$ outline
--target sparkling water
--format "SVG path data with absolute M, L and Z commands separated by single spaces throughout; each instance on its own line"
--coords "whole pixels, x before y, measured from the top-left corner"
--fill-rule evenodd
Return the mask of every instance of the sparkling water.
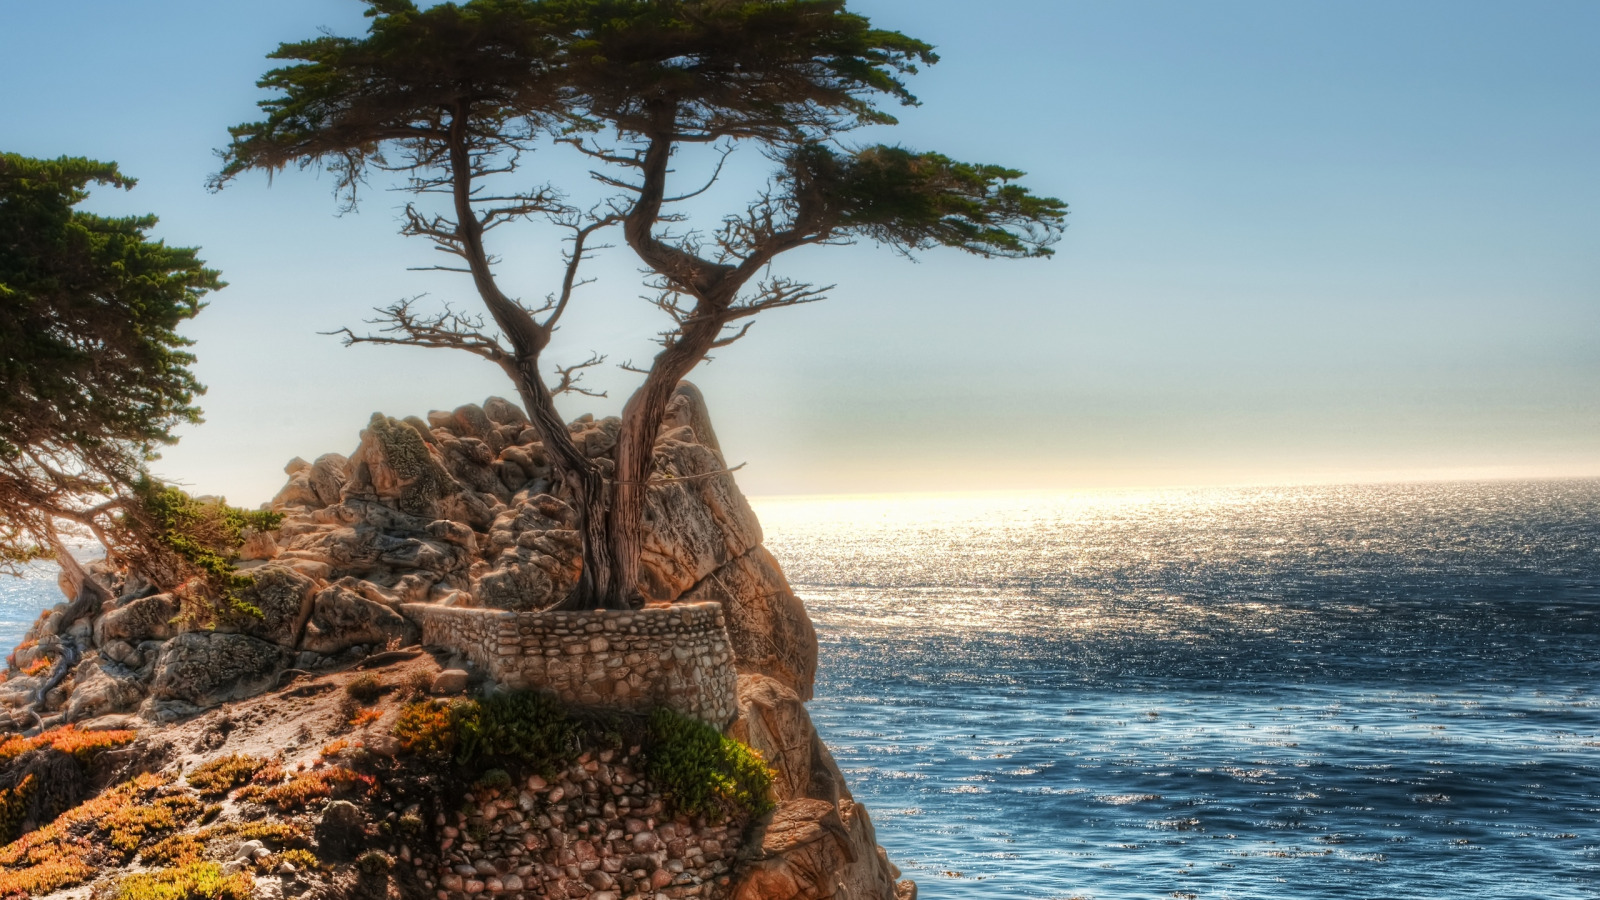
M 1600 481 L 1102 493 L 1046 497 L 953 497 L 770 501 L 757 504 L 769 542 L 816 621 L 823 652 L 813 716 L 893 858 L 930 898 L 1540 898 L 1600 898 Z

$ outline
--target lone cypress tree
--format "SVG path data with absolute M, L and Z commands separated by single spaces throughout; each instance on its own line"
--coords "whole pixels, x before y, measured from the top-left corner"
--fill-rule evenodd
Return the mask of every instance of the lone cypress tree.
M 846 148 L 840 138 L 863 126 L 895 123 L 880 102 L 915 103 L 902 78 L 937 60 L 930 46 L 898 32 L 876 29 L 841 0 L 475 0 L 418 10 L 409 0 L 367 0 L 374 22 L 366 40 L 327 37 L 281 47 L 274 57 L 301 63 L 271 71 L 260 85 L 280 93 L 262 104 L 267 120 L 234 129 L 219 184 L 247 170 L 326 163 L 350 198 L 370 166 L 399 168 L 417 193 L 444 191 L 453 198 L 454 216 L 428 216 L 409 206 L 403 228 L 464 259 L 482 300 L 510 347 L 452 312 L 426 320 L 402 303 L 385 311 L 389 343 L 457 347 L 493 359 L 513 378 L 548 448 L 574 488 L 583 519 L 584 579 L 566 604 L 570 609 L 637 605 L 643 509 L 653 470 L 653 447 L 670 397 L 680 380 L 711 353 L 740 339 L 758 313 L 822 299 L 825 288 L 766 273 L 779 255 L 804 246 L 869 239 L 907 253 L 944 245 L 987 257 L 1043 257 L 1061 233 L 1066 205 L 1016 185 L 1021 172 L 883 145 Z M 627 244 L 652 275 L 656 305 L 672 320 L 641 387 L 626 402 L 611 485 L 572 445 L 538 369 L 539 356 L 570 297 L 589 236 L 619 224 Z M 745 209 L 727 216 L 711 234 L 672 232 L 679 204 L 706 191 L 709 183 L 672 195 L 672 159 L 687 148 L 717 146 L 724 154 L 751 145 L 776 164 L 769 183 Z M 496 224 L 531 215 L 545 216 L 573 230 L 563 288 L 545 307 L 527 307 L 500 294 L 481 235 Z M 568 207 L 553 189 L 490 198 L 478 189 L 481 178 L 513 171 L 524 154 L 542 142 L 566 143 L 603 167 L 594 177 L 616 193 L 585 211 Z M 572 370 L 558 370 L 563 388 L 571 385 Z

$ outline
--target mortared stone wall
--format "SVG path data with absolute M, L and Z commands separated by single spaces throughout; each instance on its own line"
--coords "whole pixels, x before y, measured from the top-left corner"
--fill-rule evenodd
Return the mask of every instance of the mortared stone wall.
M 629 611 L 525 612 L 418 604 L 404 604 L 403 613 L 421 627 L 421 643 L 460 652 L 494 681 L 511 688 L 548 690 L 568 703 L 638 710 L 663 705 L 722 729 L 737 716 L 735 668 L 721 604 L 701 602 Z

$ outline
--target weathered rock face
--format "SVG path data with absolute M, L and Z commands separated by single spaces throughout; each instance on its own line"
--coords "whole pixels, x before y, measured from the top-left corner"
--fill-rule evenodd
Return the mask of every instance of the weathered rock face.
M 361 444 L 349 461 L 350 473 L 340 495 L 347 499 L 375 500 L 386 503 L 405 513 L 430 519 L 436 516 L 438 500 L 456 491 L 456 485 L 430 448 L 424 434 L 413 426 L 375 413 L 362 435 Z
M 253 584 L 240 592 L 240 600 L 257 610 L 260 615 L 242 617 L 239 630 L 267 641 L 286 646 L 293 646 L 298 639 L 310 609 L 310 602 L 315 589 L 315 581 L 294 569 L 279 565 L 268 565 L 252 570 Z
M 90 657 L 79 665 L 75 672 L 76 684 L 67 703 L 65 715 L 68 721 L 82 721 L 133 709 L 144 699 L 146 692 L 146 681 L 140 673 L 110 659 L 102 660 Z
M 762 834 L 751 866 L 743 871 L 731 895 L 738 900 L 828 900 L 884 900 L 897 896 L 897 891 L 914 892 L 910 882 L 897 883 L 900 874 L 879 845 L 866 808 L 855 803 L 833 758 L 816 733 L 802 702 L 793 690 L 764 675 L 744 675 L 739 678 L 740 715 L 728 733 L 760 751 L 778 775 L 774 786 L 780 806 Z
M 641 592 L 651 602 L 672 602 L 709 575 L 758 546 L 762 538 L 759 522 L 717 453 L 706 447 L 676 439 L 690 436 L 680 428 L 656 445 L 657 465 L 665 481 L 648 490 L 644 519 L 647 534 L 641 559 Z
M 387 605 L 369 599 L 343 585 L 332 585 L 316 594 L 300 647 L 304 651 L 331 656 L 357 645 L 366 645 L 381 648 L 394 644 L 401 646 L 415 643 L 418 633 L 416 626 Z
M 252 696 L 275 686 L 278 676 L 291 660 L 289 651 L 278 645 L 240 634 L 194 632 L 180 635 L 167 643 L 156 661 L 150 692 L 153 699 L 160 701 L 179 701 L 203 708 Z
M 152 639 L 164 640 L 177 634 L 174 620 L 180 615 L 180 602 L 170 594 L 159 594 L 153 596 L 135 599 L 105 614 L 95 623 L 96 642 L 102 645 L 112 641 L 121 641 L 133 644 Z
M 683 596 L 681 601 L 711 600 L 723 604 L 739 672 L 768 675 L 797 693 L 801 700 L 811 700 L 817 660 L 816 633 L 801 601 L 790 588 L 779 564 L 764 547 L 757 546 L 708 575 Z

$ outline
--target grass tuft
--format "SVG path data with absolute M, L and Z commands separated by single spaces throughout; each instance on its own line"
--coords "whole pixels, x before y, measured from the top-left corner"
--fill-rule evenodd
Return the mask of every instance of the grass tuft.
M 273 805 L 286 812 L 302 809 L 313 800 L 331 797 L 339 792 L 358 788 L 369 794 L 376 786 L 376 781 L 371 776 L 363 775 L 342 767 L 332 767 L 326 769 L 297 773 L 286 782 L 279 784 L 251 784 L 237 794 L 237 800 Z
M 235 788 L 249 783 L 259 772 L 269 765 L 270 760 L 239 754 L 214 759 L 197 767 L 187 775 L 187 782 L 204 796 L 222 796 Z
M 31 738 L 13 735 L 0 742 L 0 765 L 4 765 L 21 756 L 36 749 L 49 748 L 74 756 L 79 762 L 87 765 L 99 752 L 128 744 L 136 738 L 136 732 L 129 730 L 90 732 L 79 731 L 73 724 L 49 730 Z
M 220 865 L 214 862 L 196 862 L 179 867 L 129 875 L 120 880 L 107 894 L 109 900 L 250 900 L 254 889 L 254 879 L 246 873 L 225 874 Z

